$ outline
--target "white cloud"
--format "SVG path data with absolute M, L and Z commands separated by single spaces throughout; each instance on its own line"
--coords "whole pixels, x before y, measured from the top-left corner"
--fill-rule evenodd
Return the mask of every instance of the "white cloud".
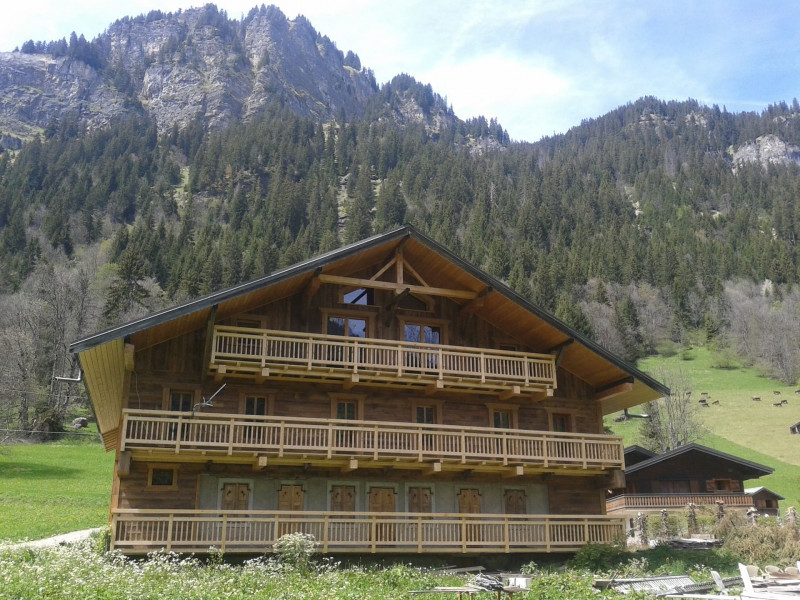
M 546 127 L 542 130 L 537 115 L 538 107 L 561 103 L 572 94 L 572 86 L 570 81 L 546 66 L 548 61 L 543 57 L 520 58 L 510 57 L 501 53 L 473 57 L 466 61 L 454 62 L 444 61 L 420 76 L 425 81 L 429 81 L 436 92 L 446 96 L 457 114 L 463 118 L 482 115 L 488 118 L 496 117 L 507 130 L 513 120 L 517 127 L 509 132 L 514 139 L 528 139 L 532 136 L 539 137 L 550 130 Z

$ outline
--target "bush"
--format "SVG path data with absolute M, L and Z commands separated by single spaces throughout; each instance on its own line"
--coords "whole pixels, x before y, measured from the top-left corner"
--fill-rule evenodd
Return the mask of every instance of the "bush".
M 280 563 L 286 566 L 303 571 L 307 571 L 312 563 L 312 556 L 316 551 L 318 545 L 315 536 L 298 532 L 282 535 L 273 546 L 273 550 L 278 556 Z
M 782 525 L 772 518 L 763 518 L 755 525 L 751 523 L 742 515 L 733 513 L 724 517 L 717 528 L 717 537 L 724 539 L 723 548 L 738 557 L 744 562 L 752 564 L 794 564 L 800 554 L 800 535 L 797 529 L 788 525 Z
M 588 544 L 576 552 L 574 557 L 569 562 L 569 566 L 575 569 L 583 569 L 592 572 L 603 572 L 618 568 L 620 564 L 628 560 L 630 554 L 622 548 L 618 546 L 595 544 Z

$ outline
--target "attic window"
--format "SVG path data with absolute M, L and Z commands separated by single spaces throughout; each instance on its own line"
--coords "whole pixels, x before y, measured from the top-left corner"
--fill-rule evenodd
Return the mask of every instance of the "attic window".
M 342 301 L 344 304 L 370 306 L 374 304 L 374 290 L 369 288 L 358 288 L 348 292 L 344 292 L 342 296 Z
M 433 310 L 433 301 L 430 299 L 424 299 L 412 294 L 408 294 L 399 300 L 397 304 L 398 308 L 409 310 L 432 312 Z

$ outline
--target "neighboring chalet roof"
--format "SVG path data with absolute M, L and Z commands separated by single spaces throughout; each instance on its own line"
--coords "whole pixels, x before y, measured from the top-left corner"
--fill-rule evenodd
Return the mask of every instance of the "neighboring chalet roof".
M 773 473 L 773 468 L 756 463 L 704 446 L 692 443 L 680 447 L 676 449 L 653 457 L 625 468 L 626 476 L 643 472 L 652 467 L 684 458 L 688 455 L 702 455 L 729 464 L 737 469 L 745 479 L 752 479 Z
M 210 322 L 219 321 L 273 301 L 303 292 L 315 277 L 349 275 L 382 264 L 401 247 L 405 258 L 429 286 L 463 291 L 463 298 L 451 298 L 463 307 L 472 301 L 471 313 L 521 341 L 535 352 L 559 354 L 558 365 L 591 385 L 603 414 L 638 405 L 669 393 L 668 388 L 580 334 L 550 314 L 529 302 L 501 282 L 461 259 L 411 226 L 407 225 L 330 252 L 271 274 L 176 306 L 137 320 L 74 341 L 69 350 L 79 355 L 101 432 L 118 427 L 126 370 L 133 369 L 133 353 L 192 331 L 205 330 Z
M 744 493 L 751 496 L 754 496 L 760 493 L 770 495 L 779 500 L 784 500 L 785 498 L 779 494 L 763 486 L 758 487 L 744 488 Z
M 626 469 L 633 465 L 649 459 L 655 457 L 656 453 L 638 445 L 632 445 L 624 448 L 624 460 Z

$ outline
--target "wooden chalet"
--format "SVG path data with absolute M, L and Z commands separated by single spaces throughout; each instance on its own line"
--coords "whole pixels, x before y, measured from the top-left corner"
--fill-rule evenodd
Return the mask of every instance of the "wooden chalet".
M 203 552 L 212 546 L 228 552 L 255 553 L 267 552 L 282 534 L 299 531 L 314 534 L 323 552 L 398 553 L 572 552 L 588 543 L 612 542 L 625 534 L 622 519 L 605 516 L 604 490 L 622 481 L 623 449 L 620 438 L 603 434 L 603 415 L 662 396 L 669 390 L 574 331 L 408 225 L 263 277 L 74 342 L 106 449 L 116 452 L 111 503 L 112 547 L 133 555 L 152 551 Z
M 754 495 L 745 490 L 743 482 L 771 474 L 774 469 L 732 455 L 697 444 L 689 444 L 659 455 L 638 446 L 632 446 L 625 449 L 625 488 L 617 490 L 606 501 L 607 514 L 622 516 L 630 520 L 639 512 L 659 513 L 663 509 L 672 510 L 685 508 L 690 503 L 700 506 L 712 507 L 716 513 L 718 503 L 722 503 L 724 509 L 746 510 L 754 506 Z M 766 507 L 767 496 L 763 494 L 762 503 Z M 777 501 L 773 507 L 777 511 Z

